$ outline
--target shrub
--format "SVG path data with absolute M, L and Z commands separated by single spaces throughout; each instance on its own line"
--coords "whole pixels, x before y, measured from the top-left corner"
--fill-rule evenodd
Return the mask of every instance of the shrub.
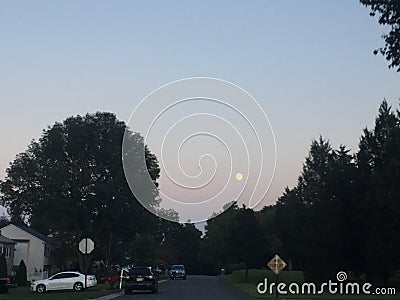
M 4 254 L 0 255 L 0 278 L 6 277 L 8 275 L 7 272 L 7 265 L 6 260 L 4 255 L 2 255 Z
M 16 276 L 16 278 L 18 286 L 26 286 L 27 282 L 27 271 L 26 266 L 23 260 L 21 260 L 20 264 L 19 264 Z

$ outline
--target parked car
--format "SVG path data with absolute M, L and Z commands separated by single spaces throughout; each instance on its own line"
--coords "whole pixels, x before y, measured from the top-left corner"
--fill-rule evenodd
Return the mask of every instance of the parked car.
M 1 294 L 5 294 L 8 292 L 9 288 L 13 288 L 17 287 L 16 280 L 16 278 L 11 276 L 9 277 L 0 278 L 0 292 Z
M 35 291 L 39 293 L 45 293 L 46 291 L 72 289 L 76 291 L 83 291 L 85 287 L 85 275 L 78 272 L 69 271 L 67 272 L 61 272 L 54 275 L 47 279 L 33 281 L 31 284 L 31 291 Z M 92 287 L 97 285 L 97 281 L 95 275 L 87 275 L 86 282 L 86 287 Z
M 186 280 L 186 273 L 185 266 L 183 265 L 172 265 L 169 269 L 169 274 L 170 280 L 172 280 L 176 278 L 181 278 L 185 280 Z
M 158 273 L 150 267 L 135 267 L 128 270 L 128 274 L 125 278 L 125 294 L 131 293 L 135 290 L 149 290 L 153 293 L 158 292 Z

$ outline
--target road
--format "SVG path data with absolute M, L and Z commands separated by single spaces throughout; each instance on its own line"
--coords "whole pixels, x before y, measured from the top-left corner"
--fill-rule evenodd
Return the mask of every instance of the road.
M 237 290 L 226 283 L 220 277 L 197 275 L 195 276 L 188 276 L 187 280 L 176 280 L 164 282 L 159 284 L 159 290 L 157 294 L 152 294 L 148 292 L 138 292 L 131 295 L 125 295 L 114 299 L 123 300 L 133 299 L 138 300 L 176 300 L 180 299 L 187 300 L 215 300 L 248 300 L 253 298 L 251 298 L 242 294 Z

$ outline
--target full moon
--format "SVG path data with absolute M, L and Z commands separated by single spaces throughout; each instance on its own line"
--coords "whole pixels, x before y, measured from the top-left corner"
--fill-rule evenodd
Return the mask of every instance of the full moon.
M 239 172 L 238 174 L 237 172 L 235 178 L 236 176 L 236 180 L 241 181 L 243 178 L 243 174 Z

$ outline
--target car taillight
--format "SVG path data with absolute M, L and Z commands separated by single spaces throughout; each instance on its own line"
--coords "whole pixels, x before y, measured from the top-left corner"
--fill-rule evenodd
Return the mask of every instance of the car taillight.
M 11 279 L 10 278 L 6 278 L 6 283 L 9 284 L 11 283 Z

